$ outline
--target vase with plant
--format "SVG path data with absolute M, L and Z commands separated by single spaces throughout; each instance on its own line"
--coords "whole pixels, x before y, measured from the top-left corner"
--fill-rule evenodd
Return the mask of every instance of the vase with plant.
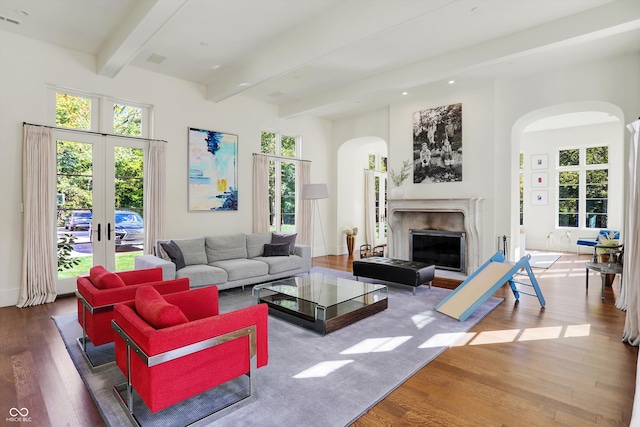
M 355 236 L 357 235 L 358 231 L 358 227 L 354 227 L 348 226 L 343 229 L 343 232 L 346 236 L 346 240 L 349 257 L 353 255 L 353 253 L 355 242 Z
M 410 175 L 412 168 L 412 163 L 410 159 L 403 161 L 401 169 L 397 172 L 393 170 L 389 171 L 389 175 L 395 187 L 391 190 L 391 194 L 392 198 L 401 198 L 404 194 L 404 190 L 402 186 L 404 182 Z

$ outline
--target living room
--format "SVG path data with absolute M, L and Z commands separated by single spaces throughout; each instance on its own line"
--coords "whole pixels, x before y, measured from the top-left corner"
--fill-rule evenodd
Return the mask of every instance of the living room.
M 464 79 L 464 66 L 454 84 L 448 84 L 449 76 L 411 88 L 408 95 L 399 94 L 384 106 L 333 119 L 309 114 L 284 114 L 278 106 L 241 95 L 233 96 L 219 102 L 208 101 L 206 86 L 133 66 L 126 66 L 113 78 L 96 74 L 96 56 L 23 36 L 0 27 L 0 137 L 2 149 L 0 168 L 4 206 L 1 216 L 5 248 L 0 259 L 0 307 L 14 306 L 18 299 L 23 264 L 22 163 L 23 122 L 45 125 L 55 125 L 55 113 L 49 98 L 51 90 L 69 90 L 122 100 L 129 100 L 153 107 L 153 123 L 149 137 L 166 140 L 167 161 L 165 238 L 177 238 L 233 232 L 252 232 L 252 154 L 260 151 L 260 134 L 264 131 L 275 131 L 300 136 L 302 141 L 301 158 L 312 160 L 311 181 L 328 183 L 330 198 L 319 202 L 320 216 L 324 223 L 326 249 L 318 228 L 314 234 L 313 255 L 344 254 L 346 250 L 342 229 L 346 223 L 364 227 L 362 204 L 363 196 L 355 190 L 363 180 L 361 173 L 369 159 L 359 147 L 368 144 L 385 144 L 389 170 L 398 170 L 404 160 L 413 158 L 411 117 L 416 111 L 459 103 L 463 107 L 464 160 L 462 181 L 437 184 L 405 183 L 405 199 L 482 199 L 480 258 L 485 260 L 496 251 L 496 236 L 520 236 L 518 196 L 519 157 L 524 129 L 543 117 L 596 110 L 616 117 L 619 123 L 615 143 L 622 148 L 629 137 L 621 127 L 636 118 L 640 111 L 640 55 L 636 50 L 582 63 L 565 64 L 559 54 L 556 67 L 536 70 L 535 60 L 526 61 L 522 66 L 531 68 L 529 73 L 505 77 Z M 189 213 L 187 184 L 188 168 L 187 136 L 189 127 L 223 131 L 238 135 L 238 210 L 233 212 Z M 545 249 L 546 242 L 541 235 L 534 236 L 536 249 Z M 617 169 L 626 163 L 628 152 L 624 149 L 623 158 L 618 157 Z M 518 248 L 518 240 L 511 237 L 511 250 Z M 635 18 L 630 23 L 637 23 L 639 10 L 635 6 Z M 458 53 L 470 55 L 470 50 Z

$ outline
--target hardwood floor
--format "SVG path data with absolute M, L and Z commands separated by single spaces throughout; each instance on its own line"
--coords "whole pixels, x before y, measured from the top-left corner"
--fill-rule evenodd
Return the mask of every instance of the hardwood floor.
M 619 291 L 619 278 L 606 291 L 604 302 L 600 297 L 600 278 L 592 275 L 589 292 L 585 292 L 585 262 L 589 255 L 566 254 L 549 269 L 535 271 L 547 302 L 547 308 L 541 309 L 536 298 L 525 296 L 517 303 L 507 286 L 501 288 L 495 295 L 506 300 L 472 329 L 464 341 L 445 351 L 355 422 L 352 426 L 552 426 L 629 425 L 635 386 L 635 374 L 638 349 L 620 342 L 626 314 L 616 309 L 614 303 Z M 10 408 L 27 408 L 33 426 L 105 426 L 66 350 L 50 316 L 76 311 L 75 297 L 62 297 L 52 304 L 22 309 L 8 307 L 0 309 L 0 420 L 8 419 Z M 351 271 L 351 259 L 345 256 L 315 257 L 313 265 Z M 433 285 L 452 288 L 456 284 L 449 280 L 439 280 Z

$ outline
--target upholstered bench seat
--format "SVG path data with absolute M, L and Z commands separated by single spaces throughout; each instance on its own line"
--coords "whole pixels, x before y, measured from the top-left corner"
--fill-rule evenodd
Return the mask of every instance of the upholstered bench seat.
M 420 262 L 403 260 L 383 257 L 372 257 L 353 261 L 353 275 L 357 277 L 363 277 L 412 286 L 414 295 L 417 287 L 428 283 L 430 289 L 435 275 L 435 266 Z

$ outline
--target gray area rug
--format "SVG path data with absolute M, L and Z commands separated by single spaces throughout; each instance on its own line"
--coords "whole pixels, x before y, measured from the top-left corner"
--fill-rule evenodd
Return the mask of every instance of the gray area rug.
M 217 426 L 345 426 L 350 424 L 438 355 L 501 303 L 503 299 L 491 298 L 463 323 L 433 310 L 436 305 L 449 294 L 449 289 L 420 287 L 414 296 L 410 287 L 394 286 L 389 288 L 389 305 L 388 309 L 324 337 L 269 316 L 269 364 L 257 371 L 257 400 L 210 424 Z M 115 365 L 102 372 L 92 374 L 74 339 L 82 334 L 74 313 L 53 317 L 72 359 L 107 424 L 114 427 L 130 424 L 111 388 L 125 379 Z M 253 304 L 251 289 L 245 288 L 220 291 L 220 309 L 225 312 Z M 190 409 L 175 409 L 173 414 L 160 412 L 151 425 L 174 425 L 196 406 L 201 406 L 204 400 L 195 399 Z M 312 271 L 344 277 L 353 277 L 348 273 L 319 268 Z
M 562 255 L 561 253 L 530 251 L 525 252 L 531 256 L 530 263 L 531 267 L 538 268 L 547 269 L 553 265 Z

